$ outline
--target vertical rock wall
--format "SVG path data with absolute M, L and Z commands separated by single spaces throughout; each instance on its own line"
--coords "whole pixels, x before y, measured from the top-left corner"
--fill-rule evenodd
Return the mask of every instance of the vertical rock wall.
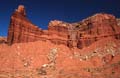
M 88 46 L 97 41 L 107 37 L 110 37 L 118 39 L 120 39 L 120 38 L 119 38 L 120 34 L 119 28 L 120 29 L 118 25 L 117 24 L 116 18 L 112 15 L 108 14 L 104 14 L 100 13 L 101 14 L 97 14 L 86 19 L 78 23 L 76 26 L 78 29 L 79 30 L 75 32 L 78 32 L 77 37 L 77 42 L 78 40 L 77 45 L 78 48 L 82 48 Z
M 41 35 L 42 31 L 42 30 L 33 24 L 27 19 L 24 6 L 20 5 L 17 10 L 13 13 L 11 17 L 10 24 L 8 32 L 8 39 L 7 39 L 9 44 L 18 43 L 25 42 L 29 42 L 38 40 L 39 39 L 35 37 L 39 37 Z
M 116 20 L 115 16 L 111 15 L 112 14 L 107 14 L 101 13 L 94 15 L 88 18 L 76 23 L 68 23 L 61 21 L 55 20 L 50 22 L 48 26 L 48 30 L 43 30 L 33 24 L 28 20 L 26 16 L 26 12 L 24 6 L 22 5 L 21 4 L 12 15 L 11 17 L 10 24 L 8 32 L 8 39 L 7 37 L 8 44 L 18 43 L 27 42 L 31 42 L 39 40 L 43 40 L 44 41 L 48 40 L 56 44 L 63 44 L 71 48 L 72 48 L 76 47 L 81 49 L 88 46 L 97 41 L 107 37 L 111 37 L 116 39 L 120 39 L 120 33 L 119 29 L 120 29 L 119 23 L 119 19 Z

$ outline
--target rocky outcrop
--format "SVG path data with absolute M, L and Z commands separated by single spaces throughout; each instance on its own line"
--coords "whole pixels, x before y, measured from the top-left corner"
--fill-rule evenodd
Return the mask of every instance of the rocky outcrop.
M 91 45 L 92 43 L 107 37 L 112 37 L 118 39 L 120 39 L 120 33 L 119 29 L 120 29 L 118 25 L 117 24 L 116 18 L 112 15 L 108 14 L 100 13 L 95 15 L 94 15 L 86 19 L 85 19 L 82 21 L 78 23 L 74 23 L 73 26 L 75 26 L 73 30 L 72 28 L 73 31 L 71 32 L 75 37 L 73 41 L 72 39 L 69 41 L 73 42 L 73 45 L 78 47 L 79 48 L 83 48 L 83 47 Z M 74 31 L 74 35 L 73 33 Z
M 25 11 L 24 6 L 19 6 L 17 10 L 12 14 L 8 34 L 8 40 L 7 40 L 9 44 L 13 44 L 15 45 L 9 46 L 5 44 L 0 44 L 0 78 L 53 78 L 120 78 L 120 73 L 119 75 L 120 69 L 120 48 L 119 25 L 119 20 L 116 20 L 116 19 L 113 15 L 100 13 L 90 17 L 82 21 L 75 23 L 68 23 L 61 21 L 57 21 L 57 20 L 49 22 L 48 30 L 43 30 L 39 28 L 33 24 L 27 19 Z M 0 37 L 0 43 L 4 43 L 4 42 L 6 38 Z M 15 43 L 22 43 L 20 44 L 14 44 Z M 31 43 L 26 43 L 29 42 Z
M 87 27 L 82 30 L 86 32 L 86 34 L 96 36 L 100 36 L 107 35 L 115 33 L 118 33 L 119 32 L 117 28 L 118 28 L 116 19 L 113 15 L 101 13 L 99 14 L 97 14 L 82 21 L 81 24 L 82 22 L 82 27 L 85 26 L 83 27 Z
M 11 46 L 10 46 L 3 44 L 0 45 L 0 78 L 32 78 L 30 77 L 35 78 L 119 78 L 120 76 L 119 71 L 120 73 L 120 40 L 115 39 L 111 38 L 106 38 L 108 39 L 102 39 L 98 41 L 92 45 L 89 46 L 89 48 L 85 48 L 80 50 L 78 49 L 71 49 L 63 45 L 56 45 L 52 43 L 49 41 L 45 42 L 43 41 L 39 41 L 28 43 L 15 44 Z
M 27 19 L 24 6 L 20 5 L 16 11 L 12 14 L 9 28 L 8 33 L 8 39 L 7 39 L 9 44 L 18 43 L 25 42 L 29 42 L 38 40 L 38 37 L 42 34 L 42 30 L 33 24 Z
M 57 21 L 52 22 L 54 21 L 51 21 L 49 24 L 49 29 L 47 30 L 43 30 L 38 27 L 30 22 L 27 18 L 26 16 L 25 9 L 23 5 L 20 5 L 12 15 L 11 17 L 10 24 L 8 32 L 8 36 L 7 41 L 8 39 L 8 44 L 11 44 L 9 45 L 16 43 L 31 42 L 37 41 L 40 40 L 44 41 L 49 40 L 54 43 L 60 44 L 64 44 L 67 45 L 67 39 L 66 41 L 67 37 L 67 29 L 64 25 L 66 24 L 60 24 L 59 23 L 59 21 L 57 24 Z M 56 25 L 58 24 L 59 24 L 59 25 L 58 26 L 55 26 L 55 23 L 56 23 Z M 64 38 L 62 37 L 66 37 L 66 39 Z
M 0 44 L 7 43 L 7 38 L 5 37 L 0 36 Z
M 117 21 L 117 25 L 120 26 L 120 19 L 118 17 Z
M 70 25 L 70 24 L 62 21 L 54 20 L 55 21 L 50 21 L 50 22 L 48 26 L 48 30 L 50 34 L 50 35 L 55 34 L 62 37 L 67 38 L 68 36 L 68 28 Z
M 63 44 L 69 47 L 69 48 L 73 48 L 75 47 L 81 49 L 88 46 L 97 41 L 107 37 L 111 37 L 116 39 L 120 39 L 120 33 L 119 29 L 120 29 L 119 23 L 119 19 L 116 20 L 115 16 L 114 16 L 110 14 L 100 13 L 92 16 L 79 22 L 75 23 L 68 23 L 61 21 L 56 20 L 52 21 L 48 24 L 48 30 L 43 30 L 35 25 L 33 24 L 27 19 L 25 10 L 24 6 L 20 5 L 16 11 L 12 14 L 10 24 L 8 33 L 8 37 L 7 39 L 9 44 L 19 43 L 26 42 L 31 42 L 40 40 L 42 41 L 46 41 L 48 40 L 52 42 L 52 43 L 59 44 Z

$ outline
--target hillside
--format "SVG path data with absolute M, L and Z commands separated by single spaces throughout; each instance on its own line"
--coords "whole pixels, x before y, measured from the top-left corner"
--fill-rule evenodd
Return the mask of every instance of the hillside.
M 48 26 L 48 30 L 43 30 L 37 26 L 30 22 L 26 15 L 25 7 L 22 5 L 20 5 L 11 16 L 10 23 L 8 30 L 8 34 L 7 38 L 3 37 L 0 37 L 0 78 L 120 78 L 120 46 L 120 29 L 119 22 L 120 22 L 114 15 L 102 13 L 99 13 L 82 20 L 82 21 L 74 23 L 67 23 L 62 21 L 54 20 L 49 22 Z

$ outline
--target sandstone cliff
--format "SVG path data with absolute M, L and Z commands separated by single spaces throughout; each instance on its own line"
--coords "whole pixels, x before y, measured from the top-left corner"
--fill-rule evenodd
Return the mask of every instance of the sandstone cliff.
M 55 21 L 50 21 L 49 26 L 48 24 L 48 29 L 50 34 L 55 34 L 59 36 L 61 36 L 67 38 L 68 36 L 68 28 L 70 24 L 62 21 L 54 20 Z
M 92 43 L 101 39 L 108 37 L 112 37 L 118 39 L 120 39 L 120 30 L 119 32 L 120 27 L 119 27 L 115 17 L 113 15 L 100 13 L 95 15 L 94 15 L 86 19 L 85 19 L 78 23 L 72 24 L 74 25 L 76 29 L 73 31 L 76 31 L 77 35 L 76 36 L 77 41 L 76 39 L 76 46 L 79 48 L 83 48 L 83 47 L 91 45 Z
M 13 13 L 10 20 L 10 24 L 8 32 L 8 39 L 7 39 L 9 44 L 17 43 L 26 42 L 30 42 L 38 40 L 38 37 L 41 35 L 42 31 L 42 30 L 33 24 L 27 19 L 24 6 L 20 5 L 17 10 Z
M 24 6 L 20 5 L 16 11 L 12 14 L 9 28 L 8 35 L 8 43 L 11 44 L 25 42 L 31 42 L 40 40 L 44 41 L 48 40 L 56 44 L 63 44 L 71 48 L 75 48 L 74 47 L 81 49 L 88 46 L 97 41 L 104 38 L 108 37 L 112 37 L 118 39 L 120 39 L 120 30 L 119 32 L 120 26 L 117 24 L 119 24 L 119 20 L 116 20 L 115 16 L 114 16 L 110 14 L 100 13 L 92 16 L 79 22 L 73 23 L 68 23 L 61 21 L 56 20 L 52 21 L 48 24 L 48 30 L 43 30 L 33 24 L 27 19 Z
M 9 45 L 16 43 L 31 42 L 37 41 L 40 40 L 45 41 L 49 40 L 54 43 L 57 44 L 63 44 L 67 45 L 67 38 L 67 34 L 64 34 L 65 31 L 66 33 L 66 29 L 65 27 L 57 28 L 56 27 L 58 26 L 54 27 L 57 29 L 53 29 L 55 28 L 53 27 L 54 25 L 53 26 L 49 26 L 49 30 L 40 30 L 42 29 L 37 26 L 31 23 L 28 19 L 26 15 L 24 6 L 20 5 L 17 10 L 13 13 L 10 20 L 10 24 L 8 32 L 8 36 L 7 41 L 8 39 L 8 44 L 11 44 Z M 53 31 L 55 30 L 56 30 L 57 31 Z M 49 25 L 51 25 L 50 23 Z M 65 36 L 66 38 L 64 38 Z M 61 31 L 62 30 L 64 31 Z
M 24 6 L 20 5 L 16 11 L 12 14 L 9 28 L 7 40 L 8 44 L 14 44 L 10 46 L 6 44 L 4 44 L 5 38 L 0 38 L 0 50 L 0 78 L 120 78 L 120 73 L 119 75 L 120 69 L 120 30 L 119 32 L 120 26 L 119 27 L 120 20 L 115 18 L 116 17 L 110 14 L 99 13 L 92 16 L 79 22 L 73 23 L 68 23 L 61 21 L 55 20 L 50 22 L 48 26 L 48 30 L 43 30 L 39 28 L 30 22 L 27 18 Z

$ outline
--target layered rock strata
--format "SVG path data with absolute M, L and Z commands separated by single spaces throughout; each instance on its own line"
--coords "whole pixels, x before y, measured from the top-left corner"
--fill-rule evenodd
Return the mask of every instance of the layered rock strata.
M 38 37 L 42 34 L 42 30 L 33 24 L 26 18 L 26 14 L 25 11 L 24 6 L 20 5 L 16 11 L 12 14 L 9 28 L 8 35 L 8 43 L 11 44 L 16 43 L 27 42 L 34 41 L 38 40 Z
M 67 38 L 67 35 L 63 35 L 65 34 L 63 33 L 66 32 L 67 29 L 66 28 L 61 26 L 62 27 L 58 26 L 58 27 L 56 26 L 54 30 L 54 26 L 51 26 L 52 22 L 52 21 L 49 23 L 50 27 L 49 25 L 49 30 L 43 30 L 37 26 L 33 24 L 28 20 L 26 15 L 24 6 L 22 5 L 21 4 L 12 15 L 11 17 L 10 24 L 8 32 L 8 36 L 7 41 L 8 39 L 8 44 L 11 44 L 9 45 L 16 43 L 31 42 L 37 41 L 40 40 L 45 41 L 49 40 L 54 43 L 59 44 L 63 44 L 67 45 L 67 40 L 66 40 Z M 57 22 L 56 20 L 54 23 Z M 63 31 L 64 31 L 65 32 L 61 32 Z M 65 37 L 66 37 L 65 39 L 64 37 Z
M 119 32 L 120 27 L 118 25 L 116 18 L 112 15 L 108 14 L 104 14 L 100 13 L 101 14 L 97 14 L 86 19 L 81 21 L 82 22 L 76 23 L 74 23 L 73 26 L 75 26 L 72 35 L 75 31 L 77 33 L 73 34 L 76 35 L 76 41 L 74 40 L 73 42 L 77 44 L 75 45 L 79 48 L 83 48 L 83 47 L 91 45 L 92 43 L 104 38 L 108 37 L 112 37 L 118 39 L 120 39 L 120 30 Z
M 27 18 L 26 15 L 24 6 L 20 5 L 16 11 L 12 14 L 9 28 L 8 35 L 8 39 L 7 39 L 9 44 L 19 43 L 26 42 L 31 42 L 40 40 L 45 41 L 49 40 L 50 41 L 56 44 L 63 44 L 71 48 L 77 47 L 77 48 L 81 49 L 88 46 L 97 41 L 104 38 L 108 37 L 112 37 L 118 39 L 120 39 L 120 33 L 119 28 L 120 30 L 119 21 L 120 20 L 116 20 L 115 16 L 114 16 L 110 14 L 100 13 L 92 16 L 79 22 L 75 23 L 68 23 L 61 21 L 56 20 L 52 21 L 48 24 L 48 30 L 43 30 L 30 22 Z

